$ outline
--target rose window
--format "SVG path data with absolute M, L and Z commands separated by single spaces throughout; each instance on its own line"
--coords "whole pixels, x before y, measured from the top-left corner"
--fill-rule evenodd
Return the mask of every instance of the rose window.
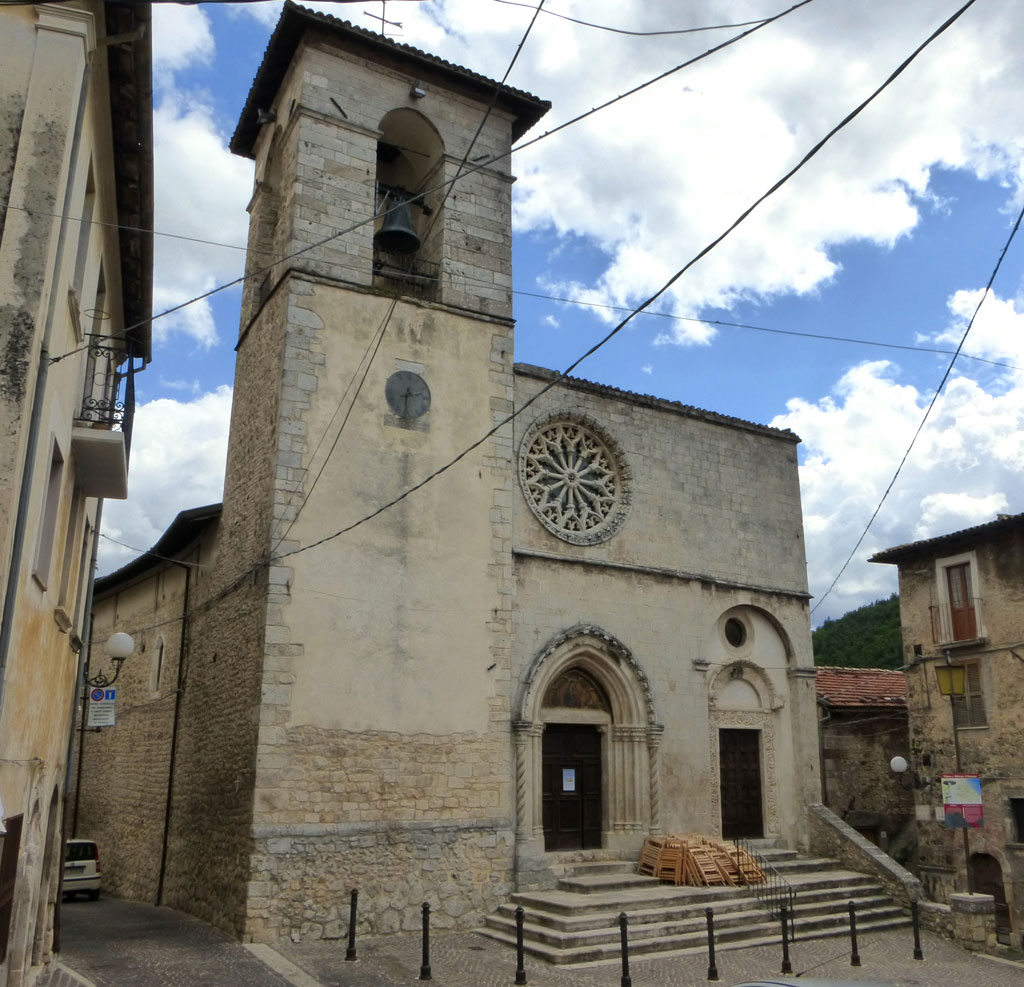
M 622 523 L 628 503 L 626 477 L 621 458 L 613 448 L 611 441 L 601 436 L 594 425 L 580 420 L 563 417 L 535 425 L 525 438 L 520 450 L 520 481 L 527 502 L 540 521 L 558 537 L 576 544 L 593 544 L 610 538 Z

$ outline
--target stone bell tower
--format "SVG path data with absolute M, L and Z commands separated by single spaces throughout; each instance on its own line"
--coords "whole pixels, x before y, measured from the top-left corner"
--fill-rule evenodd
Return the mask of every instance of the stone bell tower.
M 423 900 L 432 900 L 442 925 L 490 910 L 511 886 L 515 816 L 510 700 L 512 431 L 505 425 L 420 490 L 386 506 L 479 441 L 512 410 L 510 147 L 550 105 L 432 56 L 287 2 L 230 145 L 255 162 L 246 289 L 244 293 L 216 586 L 229 588 L 197 615 L 188 704 L 217 706 L 218 717 L 205 717 L 203 743 L 219 747 L 219 768 L 204 767 L 184 742 L 179 787 L 208 792 L 200 825 L 238 849 L 231 866 L 204 883 L 170 868 L 168 903 L 188 893 L 193 910 L 254 939 L 329 934 L 350 887 L 362 886 L 362 909 L 378 932 L 414 926 Z M 215 794 L 232 777 L 234 792 Z

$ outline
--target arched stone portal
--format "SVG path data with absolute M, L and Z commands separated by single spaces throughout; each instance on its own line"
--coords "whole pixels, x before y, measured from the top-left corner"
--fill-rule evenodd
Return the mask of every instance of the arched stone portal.
M 579 776 L 569 767 L 563 785 L 583 784 L 583 772 L 587 772 L 588 797 L 594 799 L 594 773 L 587 764 L 588 736 L 594 736 L 599 779 L 600 835 L 587 834 L 577 849 L 602 848 L 638 850 L 645 834 L 660 831 L 660 802 L 658 748 L 663 728 L 657 723 L 649 680 L 627 647 L 599 628 L 584 625 L 562 633 L 546 645 L 533 660 L 522 683 L 515 724 L 517 855 L 520 860 L 545 854 L 545 762 L 550 774 L 560 745 L 566 746 L 567 764 L 574 765 L 572 745 L 579 739 L 581 769 Z M 563 739 L 545 745 L 545 731 L 549 731 L 549 742 L 557 736 Z M 570 849 L 564 845 L 548 849 Z

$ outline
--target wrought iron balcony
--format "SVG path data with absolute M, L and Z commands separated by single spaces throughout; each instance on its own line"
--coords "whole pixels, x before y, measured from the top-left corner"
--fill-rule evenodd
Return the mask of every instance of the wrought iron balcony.
M 953 608 L 947 603 L 930 606 L 933 641 L 935 645 L 942 646 L 954 645 L 960 642 L 976 641 L 982 637 L 983 622 L 982 599 L 977 597 L 967 598 L 965 606 Z
M 428 300 L 435 300 L 438 294 L 440 267 L 439 263 L 423 260 L 414 254 L 404 254 L 383 250 L 375 245 L 373 255 L 373 269 L 375 280 L 380 279 L 379 283 L 389 282 L 399 289 L 400 293 Z
M 77 465 L 78 484 L 88 496 L 125 498 L 127 489 L 127 467 L 135 405 L 134 386 L 135 362 L 122 346 L 110 345 L 110 337 L 93 337 L 86 352 L 86 369 L 81 403 L 76 413 L 72 439 L 72 447 Z

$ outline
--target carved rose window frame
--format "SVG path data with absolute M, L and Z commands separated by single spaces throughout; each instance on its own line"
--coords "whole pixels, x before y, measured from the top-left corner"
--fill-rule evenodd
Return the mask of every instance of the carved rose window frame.
M 558 538 L 575 545 L 594 545 L 610 539 L 621 527 L 628 513 L 631 499 L 631 472 L 618 444 L 596 420 L 578 413 L 554 412 L 535 421 L 522 440 L 519 453 L 519 476 L 521 489 L 528 506 L 544 527 Z

